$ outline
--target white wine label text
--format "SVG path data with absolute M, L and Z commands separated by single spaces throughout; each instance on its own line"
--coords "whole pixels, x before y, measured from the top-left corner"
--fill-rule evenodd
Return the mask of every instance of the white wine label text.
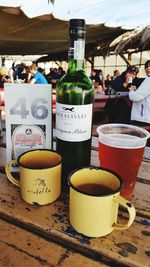
M 92 104 L 84 105 L 68 105 L 64 104 L 56 103 L 56 134 L 57 138 L 58 138 L 65 141 L 71 141 L 69 142 L 75 141 L 77 142 L 81 141 L 85 141 L 89 139 L 91 135 L 92 114 Z
M 84 59 L 85 49 L 85 41 L 83 40 L 77 40 L 75 41 L 74 42 L 74 59 L 78 60 L 83 59 Z

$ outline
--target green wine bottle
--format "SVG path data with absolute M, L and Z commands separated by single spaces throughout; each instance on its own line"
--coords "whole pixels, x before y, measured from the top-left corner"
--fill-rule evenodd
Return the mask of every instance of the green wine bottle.
M 68 53 L 69 61 L 67 73 L 62 77 L 58 84 L 56 91 L 56 149 L 62 156 L 62 165 L 63 181 L 67 183 L 67 176 L 73 169 L 81 167 L 90 165 L 91 149 L 92 116 L 93 112 L 94 89 L 92 85 L 91 79 L 87 76 L 84 70 L 84 61 L 85 39 L 85 21 L 82 19 L 70 19 L 69 36 L 69 49 Z

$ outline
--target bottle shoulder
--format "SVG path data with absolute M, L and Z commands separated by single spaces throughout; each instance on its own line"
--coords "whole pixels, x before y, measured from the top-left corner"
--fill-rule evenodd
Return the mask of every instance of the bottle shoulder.
M 56 91 L 56 101 L 59 103 L 75 105 L 81 105 L 93 103 L 94 99 L 94 90 L 92 82 L 88 76 L 86 75 L 84 71 L 80 71 L 71 73 L 68 72 L 63 76 L 59 82 Z
M 92 85 L 92 81 L 91 80 L 87 75 L 84 70 L 80 70 L 80 71 L 73 72 L 67 71 L 67 73 L 62 77 L 58 83 L 58 87 L 60 88 L 61 86 L 66 84 L 67 88 L 70 84 L 71 87 L 74 86 L 80 87 L 86 90 L 87 89 L 91 89 Z

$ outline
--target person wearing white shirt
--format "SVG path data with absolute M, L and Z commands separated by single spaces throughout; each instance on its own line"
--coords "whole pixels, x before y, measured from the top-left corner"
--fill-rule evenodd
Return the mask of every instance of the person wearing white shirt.
M 136 90 L 134 86 L 129 89 L 130 90 L 129 95 L 129 99 L 133 102 L 132 104 L 131 117 L 131 121 L 133 124 L 148 125 L 150 124 L 150 60 L 148 60 L 145 64 L 145 71 L 147 76 L 141 84 Z

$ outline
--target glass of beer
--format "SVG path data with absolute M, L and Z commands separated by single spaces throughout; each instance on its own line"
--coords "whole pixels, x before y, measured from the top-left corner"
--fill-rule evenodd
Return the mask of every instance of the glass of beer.
M 100 167 L 106 168 L 111 170 L 118 174 L 123 180 L 124 185 L 121 191 L 121 195 L 128 199 L 131 199 L 134 189 L 139 168 L 141 164 L 143 156 L 144 150 L 147 140 L 150 136 L 150 133 L 144 129 L 136 126 L 123 124 L 115 124 L 105 124 L 98 127 L 97 130 L 99 138 L 99 153 Z

